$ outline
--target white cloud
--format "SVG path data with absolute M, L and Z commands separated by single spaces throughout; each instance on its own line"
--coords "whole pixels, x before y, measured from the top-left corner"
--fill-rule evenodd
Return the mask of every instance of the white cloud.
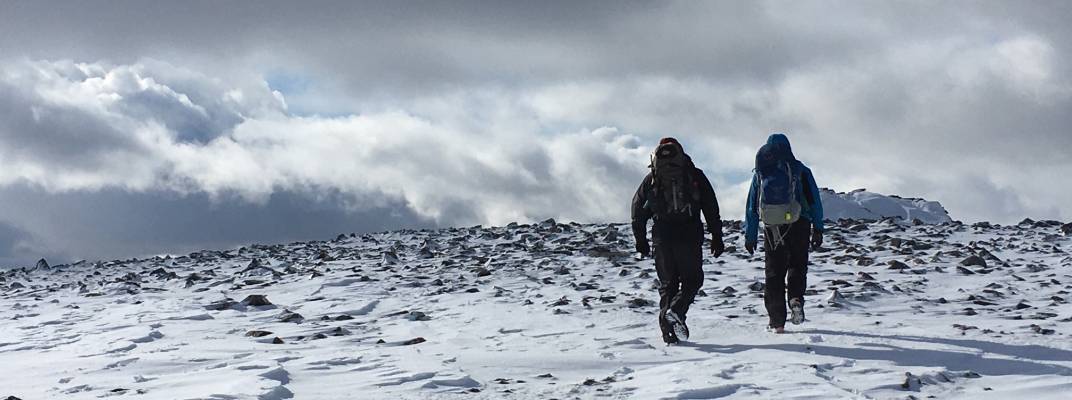
M 22 92 L 29 104 L 15 104 L 40 110 L 36 115 L 80 111 L 106 127 L 105 133 L 120 141 L 116 146 L 92 149 L 95 162 L 88 168 L 61 158 L 48 160 L 25 152 L 0 174 L 0 183 L 28 181 L 56 192 L 117 187 L 138 191 L 166 189 L 184 193 L 203 192 L 216 196 L 234 193 L 253 203 L 264 203 L 275 191 L 339 190 L 364 203 L 375 202 L 378 194 L 401 198 L 421 215 L 446 223 L 501 223 L 547 217 L 581 220 L 621 220 L 627 213 L 632 184 L 642 176 L 647 151 L 637 146 L 637 138 L 606 127 L 547 134 L 513 122 L 531 118 L 521 107 L 499 106 L 469 118 L 463 110 L 440 102 L 442 119 L 433 119 L 398 110 L 342 117 L 299 117 L 286 114 L 282 100 L 263 85 L 236 89 L 184 71 L 174 88 L 155 76 L 177 76 L 169 65 L 153 63 L 109 67 L 98 64 L 32 62 L 6 67 L 6 83 Z M 33 135 L 45 146 L 61 146 L 68 135 L 78 135 L 79 126 L 18 127 L 24 130 L 6 134 Z M 0 154 L 15 154 L 12 141 L 0 141 Z M 353 203 L 355 209 L 382 205 Z M 205 133 L 184 130 L 209 128 Z M 193 135 L 203 140 L 187 140 Z
M 678 136 L 718 186 L 724 218 L 740 218 L 755 149 L 771 131 L 789 131 L 799 157 L 813 166 L 821 185 L 847 190 L 858 187 L 943 201 L 956 216 L 969 219 L 1013 219 L 1024 213 L 1063 218 L 1068 211 L 1032 193 L 1046 189 L 1046 179 L 1072 170 L 1068 161 L 1046 166 L 1021 165 L 1019 155 L 1002 156 L 1011 148 L 990 141 L 1010 133 L 946 119 L 966 112 L 961 102 L 996 89 L 1011 102 L 1034 104 L 1036 97 L 1023 98 L 1006 84 L 1060 87 L 1066 80 L 1040 71 L 1052 70 L 1052 58 L 1037 55 L 1040 47 L 1017 40 L 995 43 L 953 41 L 929 46 L 913 45 L 893 48 L 835 66 L 802 68 L 767 86 L 658 76 L 567 82 L 529 88 L 477 88 L 427 96 L 354 115 L 335 117 L 289 115 L 282 95 L 256 79 L 226 82 L 156 61 L 125 65 L 38 61 L 5 65 L 2 82 L 23 102 L 6 106 L 10 110 L 31 109 L 33 122 L 7 127 L 0 153 L 10 167 L 0 172 L 0 183 L 30 182 L 56 192 L 114 187 L 135 191 L 160 190 L 221 196 L 236 194 L 252 204 L 262 204 L 275 192 L 339 191 L 352 197 L 353 209 L 372 209 L 398 197 L 419 214 L 443 223 L 503 223 L 549 217 L 587 221 L 626 220 L 628 200 L 645 170 L 649 142 L 660 136 Z M 78 124 L 40 123 L 76 111 L 98 128 L 82 133 Z M 999 208 L 987 207 L 986 198 L 994 192 L 965 190 L 964 186 L 998 188 L 1010 192 Z M 996 74 L 994 64 L 1026 71 L 1020 75 Z M 62 152 L 56 157 L 39 156 L 84 142 L 91 146 Z M 1010 53 L 1039 57 L 1008 65 Z M 34 134 L 33 145 L 20 145 L 13 141 Z M 955 154 L 968 149 L 979 151 L 979 158 Z M 1051 101 L 1068 103 L 1068 97 L 1050 93 Z M 963 58 L 977 60 L 968 64 L 944 62 Z

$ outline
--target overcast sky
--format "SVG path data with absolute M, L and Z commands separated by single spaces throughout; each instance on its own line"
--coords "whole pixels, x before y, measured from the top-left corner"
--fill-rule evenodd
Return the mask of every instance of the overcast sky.
M 661 136 L 677 136 L 714 182 L 725 219 L 740 219 L 755 151 L 771 131 L 787 132 L 798 157 L 811 166 L 820 185 L 843 191 L 857 188 L 940 201 L 957 220 L 1008 223 L 1026 218 L 1072 220 L 1072 58 L 1072 1 L 842 2 L 665 1 L 403 2 L 81 2 L 0 2 L 0 265 L 27 264 L 43 256 L 57 262 L 185 252 L 251 243 L 322 239 L 346 232 L 534 221 L 550 217 L 584 222 L 627 221 L 630 196 L 642 178 L 651 148 Z

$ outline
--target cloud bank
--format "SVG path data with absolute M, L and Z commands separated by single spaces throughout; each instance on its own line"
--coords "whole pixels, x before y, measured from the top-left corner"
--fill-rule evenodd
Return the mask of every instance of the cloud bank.
M 93 258 L 327 236 L 343 231 L 531 221 L 550 217 L 582 221 L 624 221 L 629 198 L 644 173 L 650 148 L 660 136 L 678 136 L 716 185 L 725 218 L 739 218 L 755 149 L 771 131 L 787 131 L 798 155 L 814 169 L 821 185 L 844 191 L 858 188 L 941 201 L 957 219 L 1014 222 L 1025 217 L 1072 220 L 1072 210 L 1063 201 L 1072 191 L 1062 183 L 1072 171 L 1072 119 L 1071 6 L 1061 1 L 1019 6 L 1003 2 L 977 2 L 972 8 L 923 2 L 853 2 L 834 9 L 810 2 L 651 2 L 504 4 L 398 5 L 323 2 L 311 7 L 266 3 L 253 8 L 236 3 L 159 5 L 149 8 L 128 4 L 17 5 L 0 14 L 0 133 L 0 222 L 11 227 L 0 235 L 0 258 L 28 258 L 35 253 Z M 177 232 L 162 235 L 144 220 Z

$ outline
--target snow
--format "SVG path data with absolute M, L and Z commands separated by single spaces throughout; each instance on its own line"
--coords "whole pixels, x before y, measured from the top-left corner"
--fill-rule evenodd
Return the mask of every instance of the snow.
M 920 199 L 904 198 L 879 194 L 860 189 L 847 193 L 840 193 L 824 188 L 820 193 L 824 209 L 825 219 L 836 221 L 842 219 L 880 220 L 886 218 L 899 219 L 908 222 L 915 220 L 930 224 L 939 224 L 953 221 L 947 211 L 937 202 Z
M 1008 398 L 1065 399 L 1072 390 L 1072 258 L 1065 251 L 1070 241 L 1053 222 L 1001 226 L 949 223 L 914 225 L 883 221 L 846 220 L 829 226 L 828 249 L 812 254 L 806 322 L 781 335 L 769 332 L 757 281 L 762 279 L 762 257 L 733 249 L 719 259 L 706 258 L 704 291 L 690 312 L 691 341 L 672 346 L 662 344 L 656 322 L 655 272 L 651 260 L 634 260 L 628 225 L 540 224 L 393 232 L 340 238 L 333 241 L 251 246 L 227 251 L 205 251 L 182 257 L 57 265 L 47 269 L 7 271 L 0 276 L 0 395 L 31 399 L 85 399 L 107 397 L 149 399 L 445 399 L 560 398 L 709 399 L 713 398 L 850 399 L 1001 399 Z M 726 222 L 727 245 L 743 242 L 739 222 Z M 265 295 L 273 306 L 241 306 L 249 295 Z M 987 265 L 961 266 L 961 261 L 975 254 Z M 242 274 L 255 258 L 259 269 L 276 273 Z

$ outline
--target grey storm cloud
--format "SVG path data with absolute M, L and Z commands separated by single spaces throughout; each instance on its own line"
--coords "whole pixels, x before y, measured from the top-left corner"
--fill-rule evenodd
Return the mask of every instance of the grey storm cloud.
M 546 217 L 590 221 L 625 220 L 629 196 L 643 174 L 651 144 L 660 136 L 678 136 L 716 185 L 726 218 L 739 218 L 755 149 L 771 131 L 788 131 L 798 156 L 813 166 L 820 184 L 842 190 L 862 188 L 941 201 L 959 219 L 1010 222 L 1026 217 L 1072 219 L 1072 210 L 1061 202 L 1072 194 L 1061 182 L 1071 173 L 1072 83 L 1072 6 L 1067 2 L 820 2 L 311 2 L 184 2 L 147 5 L 139 2 L 99 1 L 63 3 L 16 2 L 0 4 L 0 201 L 23 204 L 0 211 L 0 217 L 63 254 L 104 257 L 277 240 L 383 228 L 529 221 Z M 289 222 L 314 210 L 331 210 L 315 225 L 263 225 L 265 217 Z M 174 236 L 145 236 L 147 219 L 175 228 Z M 50 215 L 60 215 L 84 228 L 61 227 Z M 199 221 L 197 229 L 185 229 L 182 221 Z

